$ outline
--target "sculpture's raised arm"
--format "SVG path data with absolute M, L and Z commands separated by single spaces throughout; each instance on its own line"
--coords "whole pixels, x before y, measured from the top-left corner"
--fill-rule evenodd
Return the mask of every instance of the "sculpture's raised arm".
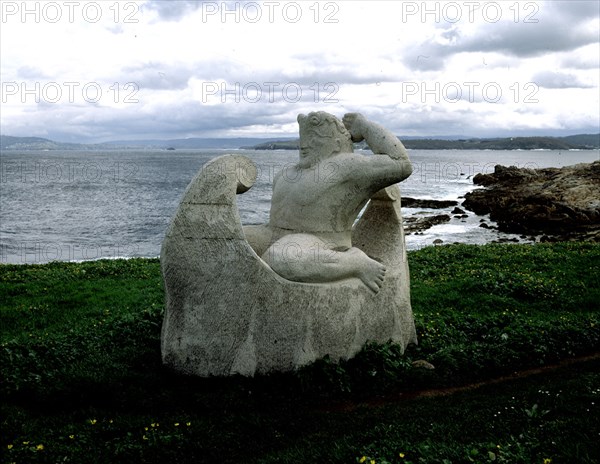
M 382 183 L 388 182 L 393 179 L 392 183 L 400 182 L 410 176 L 412 172 L 412 166 L 406 150 L 404 146 L 398 138 L 390 131 L 379 124 L 368 120 L 362 115 L 358 113 L 347 113 L 343 118 L 343 122 L 350 134 L 353 142 L 358 142 L 365 140 L 372 152 L 377 155 L 386 155 L 369 160 L 369 169 L 361 171 L 370 178 L 381 178 Z

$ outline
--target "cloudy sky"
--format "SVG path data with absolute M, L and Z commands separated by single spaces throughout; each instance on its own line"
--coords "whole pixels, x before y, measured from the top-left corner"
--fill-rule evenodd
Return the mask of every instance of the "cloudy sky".
M 99 142 L 113 140 L 201 137 L 280 137 L 297 135 L 296 114 L 321 109 L 341 116 L 347 112 L 359 112 L 404 136 L 466 135 L 488 136 L 599 133 L 600 1 L 458 1 L 454 2 L 418 1 L 275 1 L 257 2 L 139 1 L 2 1 L 0 26 L 1 132 L 5 135 L 45 137 L 61 141 Z

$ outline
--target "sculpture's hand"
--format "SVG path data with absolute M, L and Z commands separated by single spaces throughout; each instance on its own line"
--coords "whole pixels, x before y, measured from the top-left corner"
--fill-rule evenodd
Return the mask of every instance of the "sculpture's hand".
M 363 115 L 359 113 L 346 113 L 343 118 L 343 123 L 346 128 L 350 133 L 352 141 L 356 143 L 364 140 L 365 136 L 365 132 L 367 121 Z

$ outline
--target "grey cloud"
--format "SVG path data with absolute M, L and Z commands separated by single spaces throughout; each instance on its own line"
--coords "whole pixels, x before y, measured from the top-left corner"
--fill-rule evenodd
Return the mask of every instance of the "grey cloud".
M 177 21 L 199 9 L 206 8 L 206 12 L 210 11 L 211 13 L 217 9 L 225 9 L 231 11 L 247 3 L 254 3 L 247 1 L 212 1 L 190 0 L 150 0 L 142 5 L 142 10 L 154 11 L 159 15 L 160 19 L 167 21 Z
M 154 11 L 159 15 L 162 20 L 169 21 L 176 21 L 201 7 L 204 2 L 193 0 L 177 0 L 173 1 L 155 0 L 150 0 L 142 5 L 142 12 L 144 9 Z
M 543 55 L 552 52 L 573 50 L 580 47 L 597 41 L 598 37 L 591 31 L 579 28 L 574 24 L 566 24 L 562 21 L 557 21 L 553 24 L 546 24 L 540 20 L 538 24 L 523 24 L 505 23 L 487 26 L 490 30 L 482 30 L 480 35 L 469 39 L 459 44 L 454 51 L 480 52 L 480 51 L 499 52 L 518 57 L 530 57 Z
M 424 71 L 435 71 L 443 69 L 445 65 L 445 56 L 443 56 L 435 49 L 439 47 L 435 47 L 421 49 L 413 52 L 406 61 L 406 65 L 413 70 Z
M 305 71 L 292 73 L 283 69 L 258 69 L 234 59 L 224 58 L 220 60 L 207 61 L 188 64 L 171 64 L 156 62 L 150 62 L 124 68 L 122 72 L 122 80 L 137 83 L 141 89 L 174 90 L 186 88 L 190 79 L 194 78 L 204 82 L 218 82 L 223 81 L 227 83 L 227 88 L 233 88 L 236 84 L 241 87 L 248 85 L 252 87 L 256 84 L 268 92 L 270 86 L 280 91 L 283 86 L 290 84 L 290 88 L 300 86 L 306 90 L 302 93 L 310 94 L 311 86 L 316 91 L 327 93 L 328 89 L 347 84 L 372 84 L 400 81 L 403 77 L 384 69 L 358 68 L 353 64 L 342 65 L 328 64 L 321 64 L 323 59 L 314 57 L 314 62 L 309 61 L 304 64 Z
M 243 84 L 249 82 L 256 81 L 248 67 L 231 58 L 193 63 L 182 63 L 148 62 L 122 68 L 123 79 L 131 82 L 135 82 L 142 88 L 148 90 L 180 90 L 186 88 L 190 79 L 194 78 L 202 81 L 211 82 L 222 80 L 230 82 L 239 82 Z
M 52 105 L 37 105 L 34 120 L 29 113 L 10 122 L 13 127 L 23 126 L 25 130 L 13 131 L 16 135 L 45 134 L 50 138 L 56 140 L 77 140 L 87 142 L 94 142 L 112 140 L 151 139 L 161 139 L 195 137 L 225 136 L 234 131 L 243 129 L 253 125 L 275 125 L 285 111 L 285 106 L 278 103 L 270 104 L 232 103 L 213 105 L 207 105 L 197 101 L 184 100 L 153 106 L 143 106 L 143 100 L 138 104 L 131 104 L 119 109 L 85 104 L 68 106 Z M 57 126 L 57 120 L 68 122 Z M 295 116 L 289 121 L 285 123 L 295 121 Z
M 436 71 L 444 68 L 446 59 L 453 53 L 459 52 L 458 46 L 461 40 L 460 30 L 455 26 L 446 26 L 437 30 L 435 34 L 422 42 L 404 54 L 405 58 L 405 65 L 412 70 L 419 71 Z
M 600 57 L 596 56 L 595 58 L 589 59 L 590 58 L 584 59 L 583 57 L 571 54 L 570 54 L 561 61 L 561 67 L 566 68 L 570 68 L 582 70 L 592 69 L 596 69 L 600 68 Z
M 573 74 L 557 71 L 559 72 L 551 71 L 543 71 L 533 75 L 532 81 L 541 87 L 553 89 L 576 88 L 592 88 L 594 86 L 581 82 L 579 78 Z
M 296 70 L 292 72 L 286 67 L 263 68 L 234 57 L 226 57 L 189 63 L 181 63 L 171 64 L 163 62 L 147 62 L 123 68 L 123 80 L 136 82 L 142 89 L 184 89 L 192 78 L 205 82 L 217 82 L 224 81 L 231 85 L 239 84 L 241 87 L 247 84 L 256 83 L 266 88 L 268 83 L 275 83 L 280 88 L 287 84 L 296 84 L 308 89 L 312 86 L 322 87 L 331 83 L 340 87 L 344 85 L 375 84 L 389 82 L 399 82 L 413 77 L 406 75 L 398 75 L 398 59 L 404 67 L 404 57 L 400 58 L 400 54 L 379 61 L 375 64 L 357 67 L 356 63 L 330 57 L 325 58 L 322 54 L 310 53 L 290 57 L 297 62 Z M 415 56 L 414 59 L 422 62 L 421 66 L 427 69 L 440 66 L 440 62 L 423 56 Z
M 17 69 L 17 73 L 20 78 L 27 79 L 47 79 L 48 77 L 46 73 L 40 69 L 34 66 L 23 66 Z
M 127 67 L 122 70 L 124 78 L 129 82 L 136 82 L 141 89 L 170 90 L 174 90 L 186 88 L 188 80 L 194 73 L 189 67 L 181 65 L 171 65 L 163 63 L 146 63 L 141 65 Z
M 419 104 L 405 105 L 401 107 L 383 109 L 383 113 L 377 115 L 382 109 L 377 110 L 372 115 L 366 114 L 374 120 L 383 122 L 390 127 L 395 128 L 394 132 L 402 138 L 402 135 L 471 135 L 481 130 L 481 113 L 468 109 L 457 109 L 450 113 L 445 112 L 438 107 Z
M 520 13 L 518 21 L 514 21 L 514 16 L 509 20 L 503 20 L 496 23 L 487 22 L 482 24 L 476 36 L 472 37 L 458 45 L 462 51 L 499 51 L 513 56 L 526 57 L 542 55 L 551 52 L 557 52 L 573 50 L 582 46 L 598 42 L 598 29 L 591 26 L 591 21 L 597 20 L 600 16 L 600 3 L 596 1 L 559 1 L 553 0 L 544 2 L 530 2 L 520 5 Z
M 600 2 L 592 0 L 571 0 L 569 1 L 549 1 L 545 2 L 540 12 L 543 12 L 543 9 L 548 9 L 548 12 L 562 19 L 560 21 L 578 20 L 585 21 L 600 16 Z
M 348 84 L 374 84 L 386 82 L 397 82 L 402 80 L 403 76 L 399 76 L 396 71 L 389 71 L 387 64 L 393 64 L 396 59 L 391 57 L 384 62 L 362 66 L 354 62 L 350 62 L 330 56 L 325 58 L 323 54 L 310 53 L 312 54 L 297 54 L 291 57 L 302 64 L 303 71 L 291 73 L 282 69 L 278 78 L 288 82 L 297 82 L 303 85 L 309 85 L 316 82 L 321 84 L 332 82 L 339 85 Z M 261 77 L 268 78 L 266 74 L 262 73 Z
M 473 35 L 460 34 L 460 25 L 441 25 L 435 36 L 430 37 L 411 51 L 411 59 L 406 62 L 411 69 L 427 71 L 443 69 L 446 59 L 455 54 L 465 52 L 498 52 L 510 57 L 523 58 L 539 56 L 555 52 L 569 52 L 590 44 L 598 44 L 598 30 L 589 22 L 599 16 L 598 2 L 550 2 L 541 5 L 535 15 L 530 19 L 538 22 L 525 22 L 523 17 L 518 23 L 511 20 L 503 20 L 495 23 L 489 22 L 482 23 Z M 429 57 L 426 59 L 416 59 L 419 57 Z
M 347 111 L 360 111 L 369 118 L 386 125 L 399 135 L 439 135 L 502 136 L 503 131 L 508 135 L 532 135 L 537 133 L 530 128 L 517 126 L 503 129 L 490 126 L 487 111 L 481 107 L 458 108 L 449 113 L 437 105 L 409 104 L 397 105 L 396 100 L 387 105 L 362 105 L 358 108 L 346 101 L 336 105 L 315 104 L 310 102 L 291 104 L 278 102 L 271 104 L 231 104 L 205 105 L 196 101 L 176 101 L 162 105 L 143 107 L 142 103 L 129 105 L 119 109 L 86 105 L 74 107 L 55 106 L 36 112 L 36 119 L 27 114 L 10 123 L 14 129 L 11 135 L 41 135 L 55 140 L 97 142 L 112 140 L 163 139 L 193 137 L 218 137 L 231 135 L 245 130 L 253 136 L 274 137 L 275 130 L 285 124 L 292 124 L 292 134 L 282 134 L 278 136 L 295 136 L 297 129 L 295 125 L 296 115 L 319 109 L 341 116 Z M 267 126 L 264 131 L 258 132 L 255 126 Z M 577 129 L 585 132 L 588 128 L 578 124 Z M 565 120 L 562 127 L 569 127 L 569 121 Z M 56 120 L 68 122 L 56 125 Z
M 399 80 L 399 76 L 391 74 L 387 72 L 380 72 L 369 70 L 364 71 L 358 70 L 354 67 L 350 67 L 341 69 L 336 67 L 332 68 L 327 66 L 323 66 L 319 69 L 297 74 L 290 74 L 283 71 L 279 79 L 285 82 L 294 82 L 303 85 L 309 86 L 315 83 L 322 85 L 329 83 L 333 83 L 338 85 L 351 84 L 373 84 L 385 82 L 395 82 Z

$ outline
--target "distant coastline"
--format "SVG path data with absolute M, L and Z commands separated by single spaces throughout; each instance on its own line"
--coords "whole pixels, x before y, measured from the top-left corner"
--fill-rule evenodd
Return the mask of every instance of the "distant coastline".
M 407 149 L 459 150 L 568 150 L 595 149 L 600 148 L 600 134 L 582 134 L 564 137 L 517 137 L 481 139 L 477 138 L 453 140 L 437 139 L 406 139 L 399 137 Z M 299 148 L 299 139 L 280 141 L 270 141 L 251 146 L 241 147 L 245 149 L 266 150 L 294 150 Z M 364 142 L 356 145 L 357 148 L 368 148 Z
M 152 150 L 215 149 L 281 150 L 299 150 L 299 139 L 225 138 L 198 138 L 163 140 L 127 141 L 120 141 L 91 144 L 58 142 L 38 137 L 19 137 L 0 135 L 0 150 L 75 150 L 79 151 L 135 149 Z M 587 150 L 600 149 L 600 133 L 596 134 L 583 134 L 560 137 L 538 137 L 475 138 L 446 139 L 399 137 L 407 149 L 454 150 Z M 368 149 L 365 143 L 356 144 L 356 149 Z

